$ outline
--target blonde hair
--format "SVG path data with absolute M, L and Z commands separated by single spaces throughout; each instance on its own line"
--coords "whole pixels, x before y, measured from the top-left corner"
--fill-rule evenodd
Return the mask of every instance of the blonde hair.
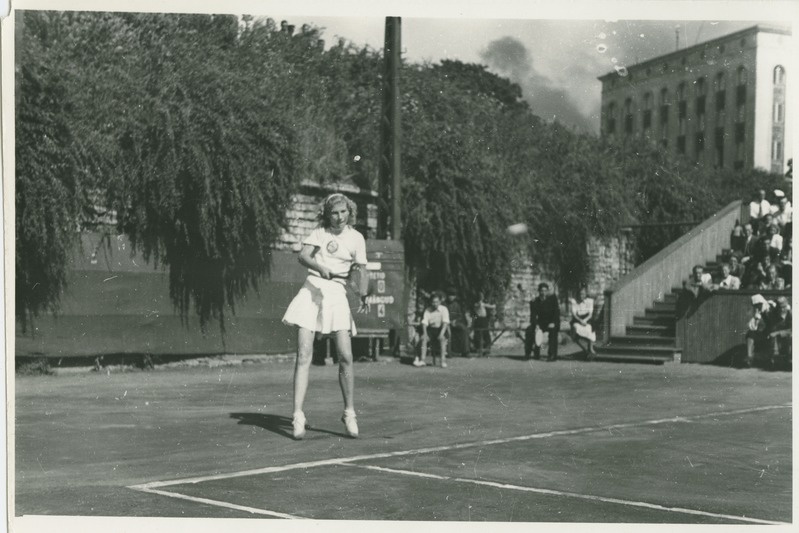
M 355 225 L 357 220 L 357 204 L 342 193 L 334 193 L 327 196 L 323 201 L 320 207 L 320 211 L 318 217 L 321 227 L 328 228 L 331 226 L 330 217 L 333 205 L 340 203 L 346 204 L 349 212 L 349 216 L 347 224 L 351 225 Z

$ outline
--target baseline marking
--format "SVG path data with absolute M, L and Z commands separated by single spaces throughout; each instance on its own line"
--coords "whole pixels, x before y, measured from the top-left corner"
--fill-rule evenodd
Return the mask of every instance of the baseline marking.
M 625 423 L 560 430 L 519 436 L 414 449 L 354 456 L 342 458 L 321 460 L 219 474 L 171 480 L 151 482 L 127 487 L 136 490 L 147 490 L 181 484 L 193 484 L 197 483 L 300 469 L 305 469 L 323 466 L 346 465 L 353 462 L 410 455 L 462 449 L 553 437 L 646 426 L 685 422 L 723 416 L 752 413 L 778 409 L 791 408 L 792 404 L 776 405 L 692 415 Z
M 597 501 L 635 507 L 678 513 L 711 517 L 758 524 L 785 525 L 790 523 L 739 516 L 715 513 L 692 509 L 677 507 L 669 507 L 645 502 L 569 492 L 550 489 L 523 486 L 466 478 L 457 478 L 446 476 L 369 465 L 347 464 L 346 466 L 363 469 L 416 477 L 420 477 L 486 486 L 497 488 L 582 499 L 592 501 Z
M 287 519 L 299 519 L 303 517 L 246 506 L 239 505 L 226 502 L 199 497 L 190 496 L 182 494 L 154 489 L 138 487 L 128 487 L 142 492 L 156 494 L 169 497 L 186 500 L 198 503 L 208 504 L 214 506 L 227 508 L 257 514 Z

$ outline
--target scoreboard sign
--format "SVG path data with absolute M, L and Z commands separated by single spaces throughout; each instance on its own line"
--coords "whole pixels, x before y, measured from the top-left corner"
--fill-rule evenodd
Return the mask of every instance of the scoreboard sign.
M 354 318 L 358 332 L 387 332 L 391 330 L 402 331 L 406 313 L 405 296 L 405 279 L 404 250 L 401 242 L 386 240 L 367 240 L 367 265 L 366 269 L 368 273 L 371 293 L 367 300 L 370 304 L 370 312 L 363 314 L 355 314 Z M 357 309 L 359 304 L 357 297 L 349 293 L 351 308 Z

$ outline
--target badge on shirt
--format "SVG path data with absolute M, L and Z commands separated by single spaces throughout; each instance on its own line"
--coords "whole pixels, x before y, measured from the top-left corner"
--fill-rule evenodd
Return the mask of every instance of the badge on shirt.
M 328 253 L 333 254 L 337 251 L 339 247 L 338 243 L 334 240 L 330 240 L 327 245 L 326 248 Z

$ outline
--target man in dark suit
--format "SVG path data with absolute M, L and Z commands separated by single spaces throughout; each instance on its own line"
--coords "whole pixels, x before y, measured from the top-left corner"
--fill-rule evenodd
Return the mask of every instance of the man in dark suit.
M 528 360 L 532 351 L 534 359 L 540 359 L 540 350 L 543 339 L 536 339 L 536 327 L 548 336 L 548 361 L 557 361 L 558 337 L 560 325 L 560 309 L 557 297 L 553 294 L 549 294 L 549 285 L 541 282 L 538 287 L 538 297 L 530 302 L 530 326 L 526 329 L 525 342 L 525 356 Z

